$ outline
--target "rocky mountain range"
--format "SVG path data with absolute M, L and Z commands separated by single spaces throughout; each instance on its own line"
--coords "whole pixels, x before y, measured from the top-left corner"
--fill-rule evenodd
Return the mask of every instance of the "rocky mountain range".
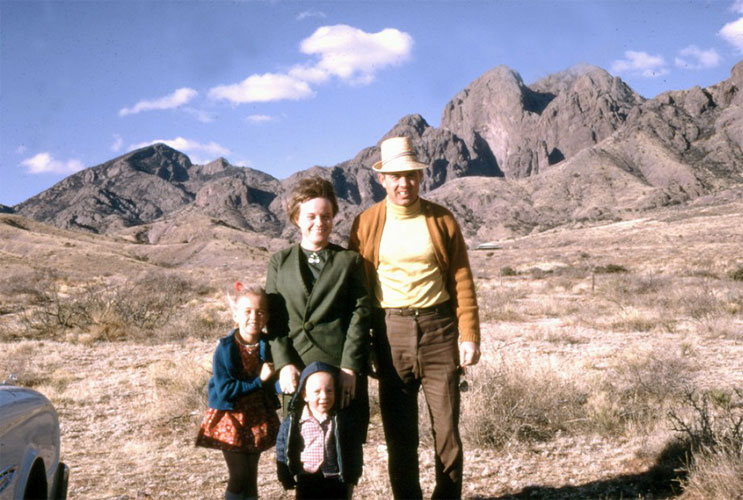
M 146 147 L 71 175 L 49 189 L 13 207 L 0 207 L 54 226 L 122 236 L 150 243 L 182 241 L 196 236 L 186 229 L 191 221 L 204 220 L 279 239 L 291 238 L 294 233 L 283 212 L 283 198 L 299 178 L 318 174 L 333 181 L 342 208 L 336 222 L 337 239 L 343 242 L 355 213 L 385 196 L 369 167 L 379 159 L 379 143 L 387 137 L 406 135 L 412 139 L 421 161 L 429 164 L 422 188 L 427 197 L 443 203 L 455 212 L 469 240 L 476 242 L 511 237 L 568 224 L 622 219 L 658 207 L 713 199 L 717 196 L 742 196 L 743 187 L 743 61 L 732 68 L 730 78 L 710 87 L 666 92 L 652 99 L 644 99 L 618 78 L 595 66 L 579 65 L 526 85 L 516 71 L 500 65 L 484 74 L 444 105 L 440 128 L 431 127 L 421 115 L 406 115 L 373 145 L 362 150 L 353 158 L 331 167 L 314 166 L 281 180 L 254 169 L 232 166 L 223 157 L 205 165 L 195 165 L 183 154 L 163 144 Z

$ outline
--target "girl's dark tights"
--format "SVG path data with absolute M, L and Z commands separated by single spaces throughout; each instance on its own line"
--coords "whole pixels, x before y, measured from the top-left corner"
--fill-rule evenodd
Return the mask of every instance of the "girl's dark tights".
M 257 497 L 257 482 L 258 464 L 260 453 L 232 452 L 233 451 L 222 451 L 228 468 L 229 476 L 227 490 L 233 493 L 242 494 L 246 497 Z

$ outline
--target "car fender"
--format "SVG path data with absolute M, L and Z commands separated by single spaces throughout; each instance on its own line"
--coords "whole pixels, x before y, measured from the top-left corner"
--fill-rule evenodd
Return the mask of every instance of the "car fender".
M 60 457 L 60 442 L 58 417 L 55 409 L 46 397 L 36 391 L 13 386 L 0 386 L 0 474 L 6 474 L 0 484 L 0 500 L 13 499 L 23 499 L 30 479 L 32 491 L 44 492 L 44 496 L 56 493 L 52 491 L 57 483 L 58 466 Z M 43 468 L 43 475 L 31 477 L 36 463 Z

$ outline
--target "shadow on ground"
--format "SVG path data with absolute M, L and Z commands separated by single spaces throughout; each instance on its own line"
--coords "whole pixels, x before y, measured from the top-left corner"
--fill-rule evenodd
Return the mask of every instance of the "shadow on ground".
M 628 474 L 591 482 L 580 485 L 553 487 L 534 485 L 523 488 L 520 492 L 501 496 L 474 496 L 474 500 L 511 500 L 534 499 L 556 500 L 577 499 L 619 499 L 642 498 L 646 500 L 676 498 L 681 492 L 680 483 L 685 477 L 685 472 L 681 470 L 690 455 L 690 447 L 687 442 L 675 441 L 668 444 L 660 454 L 655 464 L 645 472 L 636 474 Z

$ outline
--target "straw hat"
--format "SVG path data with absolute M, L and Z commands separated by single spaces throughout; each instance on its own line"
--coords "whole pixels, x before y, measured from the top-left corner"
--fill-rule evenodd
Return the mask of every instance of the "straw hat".
M 381 144 L 381 161 L 376 162 L 372 167 L 375 172 L 382 173 L 400 172 L 425 169 L 428 165 L 418 161 L 416 154 L 408 137 L 394 137 L 384 140 Z

